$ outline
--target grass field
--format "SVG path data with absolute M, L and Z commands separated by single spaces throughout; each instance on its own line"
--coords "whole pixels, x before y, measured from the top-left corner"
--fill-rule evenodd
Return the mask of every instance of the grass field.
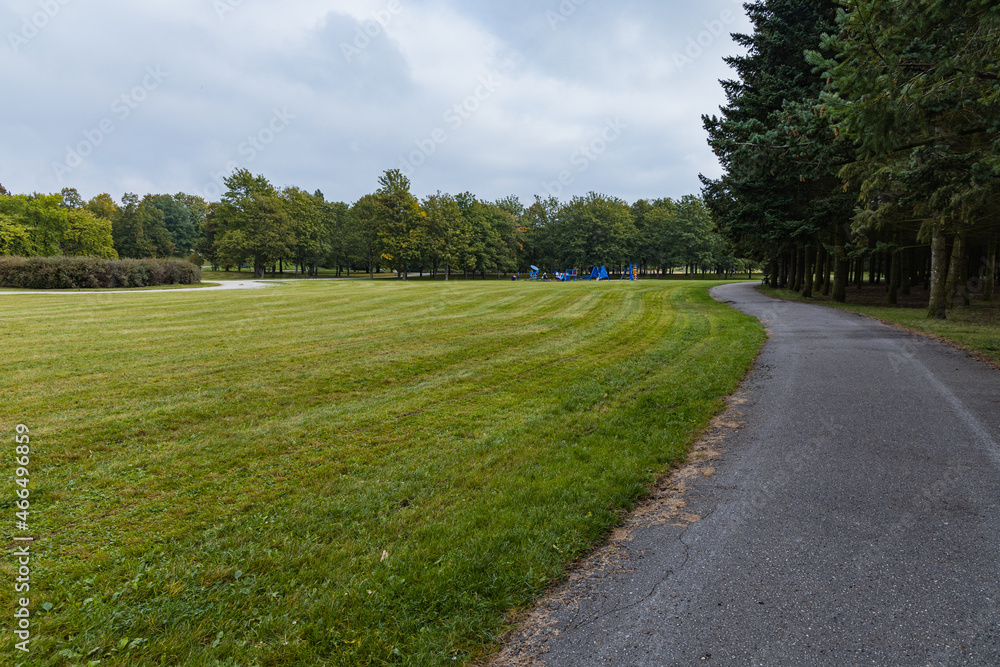
M 448 665 L 480 660 L 490 653 L 514 609 L 522 608 L 562 576 L 567 566 L 598 543 L 664 468 L 682 459 L 686 447 L 741 379 L 765 338 L 758 322 L 710 300 L 707 283 L 411 283 L 359 281 L 290 284 L 262 290 L 215 293 L 20 295 L 0 297 L 5 316 L 0 323 L 2 426 L 9 449 L 0 500 L 14 547 L 14 424 L 31 427 L 31 533 L 39 536 L 31 566 L 32 645 L 30 657 L 13 650 L 12 613 L 3 614 L 0 663 L 33 665 Z M 7 611 L 14 609 L 15 559 L 0 564 Z
M 883 289 L 876 287 L 866 287 L 864 299 L 851 287 L 848 294 L 848 304 L 837 304 L 828 297 L 805 299 L 798 293 L 780 289 L 760 288 L 763 293 L 779 298 L 817 303 L 866 315 L 955 343 L 978 354 L 981 358 L 1000 367 L 1000 302 L 987 303 L 975 298 L 970 306 L 950 311 L 946 320 L 927 320 L 926 295 L 922 290 L 914 290 L 914 297 L 904 304 L 901 296 L 901 306 L 873 305 L 885 298 Z

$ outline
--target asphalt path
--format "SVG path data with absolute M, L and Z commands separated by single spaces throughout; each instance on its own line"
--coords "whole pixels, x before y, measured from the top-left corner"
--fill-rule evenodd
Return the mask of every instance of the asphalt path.
M 578 667 L 592 665 L 999 665 L 1000 654 L 1000 373 L 962 352 L 857 315 L 813 305 L 772 300 L 745 284 L 719 287 L 712 294 L 763 320 L 771 336 L 756 366 L 729 411 L 730 428 L 710 466 L 692 477 L 681 503 L 684 518 L 645 523 L 614 545 L 614 554 L 541 607 L 501 663 Z

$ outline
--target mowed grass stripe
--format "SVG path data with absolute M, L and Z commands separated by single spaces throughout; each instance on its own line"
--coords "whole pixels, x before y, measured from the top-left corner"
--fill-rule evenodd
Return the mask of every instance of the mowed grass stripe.
M 758 323 L 710 300 L 705 286 L 673 283 L 593 284 L 339 282 L 288 285 L 255 292 L 5 298 L 0 354 L 9 372 L 0 379 L 5 421 L 28 422 L 36 439 L 32 481 L 41 559 L 35 600 L 56 605 L 41 617 L 34 652 L 49 664 L 137 665 L 456 664 L 488 654 L 509 610 L 525 605 L 606 534 L 665 466 L 676 462 L 747 368 L 764 338 Z

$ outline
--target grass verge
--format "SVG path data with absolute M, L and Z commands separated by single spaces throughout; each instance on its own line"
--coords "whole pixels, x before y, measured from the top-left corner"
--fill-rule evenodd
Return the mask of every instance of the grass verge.
M 765 337 L 757 321 L 711 300 L 707 284 L 665 282 L 548 284 L 504 283 L 407 284 L 367 281 L 308 283 L 229 293 L 165 293 L 153 299 L 125 294 L 36 298 L 6 295 L 0 333 L 2 421 L 13 441 L 13 423 L 32 427 L 30 527 L 41 539 L 31 547 L 32 665 L 429 665 L 465 663 L 487 656 L 504 630 L 507 611 L 526 606 L 607 534 L 664 468 L 683 459 L 688 446 L 744 375 Z M 0 655 L 15 656 L 10 615 L 1 621 Z M 13 522 L 15 485 L 6 481 L 0 505 Z M 3 581 L 15 581 L 15 562 L 0 563 Z
M 798 293 L 787 290 L 758 287 L 761 292 L 767 295 L 788 300 L 816 303 L 869 316 L 910 330 L 937 338 L 972 352 L 985 361 L 1000 368 L 1000 304 L 973 300 L 972 305 L 950 311 L 946 320 L 927 320 L 926 298 L 922 294 L 915 294 L 911 302 L 904 306 L 872 305 L 875 298 L 884 299 L 884 290 L 876 287 L 867 288 L 870 295 L 879 294 L 874 298 L 866 299 L 867 303 L 837 303 L 828 297 L 805 299 Z

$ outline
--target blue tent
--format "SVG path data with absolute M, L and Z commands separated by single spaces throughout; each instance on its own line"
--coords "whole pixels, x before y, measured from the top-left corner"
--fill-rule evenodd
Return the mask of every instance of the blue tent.
M 594 267 L 589 280 L 610 280 L 609 276 L 605 267 L 601 266 L 599 267 Z

